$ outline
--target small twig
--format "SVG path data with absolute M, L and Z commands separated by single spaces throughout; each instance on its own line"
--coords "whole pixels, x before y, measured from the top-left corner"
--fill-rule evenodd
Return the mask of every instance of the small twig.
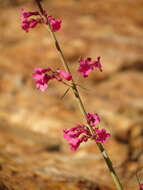
M 141 185 L 140 180 L 137 173 L 136 172 L 136 177 L 139 185 Z
M 70 89 L 69 87 L 64 93 L 62 97 L 60 98 L 63 99 Z

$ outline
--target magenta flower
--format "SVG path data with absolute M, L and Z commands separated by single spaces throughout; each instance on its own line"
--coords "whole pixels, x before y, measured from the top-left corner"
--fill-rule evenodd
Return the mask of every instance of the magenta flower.
M 62 81 L 62 78 L 58 72 L 56 72 L 56 76 L 55 77 L 59 82 Z
M 90 132 L 88 128 L 84 125 L 78 125 L 76 126 L 75 127 L 68 130 L 67 129 L 63 129 L 64 134 L 64 138 L 69 142 L 71 150 L 76 151 L 79 146 L 82 142 L 86 142 L 89 139 L 94 140 L 98 143 L 105 143 L 110 136 L 110 134 L 105 132 L 107 131 L 104 128 L 100 130 L 101 129 L 95 128 L 94 129 L 95 133 L 93 136 Z
M 93 127 L 93 132 L 95 133 L 91 133 L 91 132 L 88 128 L 88 127 L 82 124 L 83 125 L 78 125 L 73 128 L 72 128 L 68 130 L 65 129 L 63 130 L 64 134 L 64 138 L 69 142 L 71 150 L 76 151 L 79 146 L 82 142 L 86 142 L 89 139 L 94 140 L 99 143 L 105 143 L 106 141 L 110 136 L 110 134 L 105 132 L 107 131 L 104 128 L 100 130 L 99 128 L 95 128 L 96 124 L 100 122 L 100 118 L 99 118 L 98 114 L 87 113 L 87 123 L 91 126 Z
M 42 92 L 45 91 L 45 90 L 48 86 L 48 84 L 47 84 L 49 80 L 54 78 L 54 77 L 53 75 L 49 75 L 45 73 L 51 71 L 51 69 L 49 68 L 44 69 L 42 68 L 36 68 L 34 69 L 35 73 L 32 74 L 32 75 L 35 80 L 36 84 L 36 88 L 41 90 Z
M 106 131 L 104 128 L 100 130 L 101 129 L 96 128 L 94 129 L 96 133 L 96 142 L 101 143 L 105 143 L 107 139 L 111 136 L 108 132 L 107 134 Z
M 143 190 L 143 184 L 140 185 L 140 190 Z
M 98 67 L 101 72 L 102 72 L 102 69 L 100 61 L 100 57 L 97 58 L 97 61 L 91 61 L 91 57 L 90 59 L 89 57 L 84 61 L 81 57 L 79 61 L 80 66 L 78 70 L 79 73 L 84 77 L 88 77 L 88 75 L 92 70 L 93 72 L 94 67 Z
M 68 73 L 64 72 L 59 69 L 57 69 L 56 72 L 62 76 L 62 77 L 68 81 L 70 81 L 72 79 L 72 75 Z
M 94 67 L 91 61 L 91 58 L 88 58 L 84 61 L 82 58 L 82 56 L 79 61 L 80 65 L 79 70 L 78 68 L 78 72 L 84 77 L 87 77 L 90 72 L 93 71 Z
M 37 24 L 41 22 L 41 19 L 39 18 L 35 19 L 31 19 L 29 23 L 29 28 L 34 28 Z
M 20 9 L 21 13 L 21 17 L 22 25 L 21 24 L 22 29 L 26 31 L 26 32 L 30 32 L 29 31 L 30 28 L 34 28 L 38 23 L 42 23 L 42 18 L 38 17 L 40 18 L 35 19 L 33 18 L 29 19 L 29 17 L 34 16 L 40 16 L 39 12 L 25 12 L 23 8 Z M 51 27 L 54 32 L 58 31 L 59 29 L 60 31 L 62 21 L 60 19 L 56 19 L 51 16 L 49 16 L 46 23 L 47 25 L 49 21 L 51 26 Z M 46 11 L 44 11 L 44 14 L 47 18 L 47 15 Z
M 28 18 L 32 16 L 36 16 L 40 14 L 37 12 L 24 12 L 24 9 L 22 8 L 20 9 L 21 13 L 21 17 L 22 25 L 21 24 L 22 29 L 26 31 L 26 32 L 30 32 L 29 31 L 30 28 L 34 28 L 38 23 L 41 23 L 41 18 L 33 19 L 33 18 L 28 20 Z
M 46 23 L 47 25 L 49 21 L 53 31 L 55 32 L 59 30 L 60 30 L 62 21 L 60 19 L 56 19 L 51 16 L 49 16 L 47 22 Z
M 29 17 L 31 16 L 35 16 L 39 15 L 39 12 L 24 12 L 24 8 L 22 8 L 20 9 L 21 13 L 22 19 L 25 20 Z
M 64 134 L 64 138 L 69 142 L 71 150 L 76 151 L 79 146 L 82 142 L 86 142 L 88 139 L 88 137 L 90 133 L 88 129 L 87 130 L 86 126 L 82 125 L 79 125 L 75 126 L 75 127 L 68 130 L 67 129 L 63 129 Z
M 99 57 L 101 56 L 97 57 L 97 61 L 95 61 L 94 65 L 96 68 L 97 66 L 100 71 L 101 73 L 103 71 L 101 65 L 100 61 L 101 57 Z
M 67 80 L 68 80 L 68 81 L 72 79 L 72 75 L 62 71 L 59 69 L 55 70 L 57 71 L 52 71 L 51 68 L 49 68 L 49 67 L 45 69 L 41 68 L 35 68 L 34 71 L 35 71 L 32 75 L 35 80 L 36 84 L 36 88 L 42 90 L 40 91 L 45 91 L 45 90 L 48 86 L 48 84 L 47 84 L 50 79 L 52 79 L 56 78 L 59 82 L 63 80 L 62 77 Z M 50 75 L 46 73 L 49 72 L 50 70 L 52 74 L 51 73 Z
M 89 125 L 92 126 L 96 126 L 96 124 L 100 122 L 100 119 L 97 113 L 93 114 L 89 112 L 88 114 L 87 112 L 87 123 L 91 124 Z

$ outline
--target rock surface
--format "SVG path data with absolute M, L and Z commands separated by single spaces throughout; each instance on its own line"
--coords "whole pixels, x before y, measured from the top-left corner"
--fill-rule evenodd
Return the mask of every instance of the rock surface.
M 39 26 L 27 33 L 21 30 L 19 9 L 23 7 L 27 10 L 35 10 L 36 7 L 33 0 L 27 2 L 23 0 L 18 0 L 12 1 L 8 0 L 0 1 L 0 9 L 1 13 L 0 28 L 0 69 L 0 134 L 0 189 L 5 190 L 45 190 L 50 189 L 57 190 L 84 190 L 105 190 L 116 189 L 105 165 L 101 155 L 94 142 L 90 142 L 82 145 L 76 153 L 71 152 L 67 143 L 63 138 L 62 129 L 71 127 L 78 123 L 83 122 L 83 118 L 70 91 L 62 100 L 61 98 L 66 90 L 65 85 L 54 82 L 50 83 L 47 91 L 43 93 L 35 89 L 35 85 L 31 76 L 33 72 L 34 67 L 45 67 L 49 66 L 55 69 L 58 67 L 63 68 L 51 40 L 47 30 L 43 26 Z M 135 175 L 136 171 L 143 166 L 143 52 L 143 0 L 129 1 L 97 0 L 90 0 L 87 4 L 87 0 L 44 0 L 43 5 L 50 15 L 63 19 L 62 30 L 55 34 L 59 40 L 65 56 L 68 61 L 77 83 L 82 85 L 79 89 L 81 93 L 82 97 L 88 111 L 99 113 L 101 120 L 101 125 L 106 128 L 112 135 L 111 139 L 104 145 L 113 162 L 113 164 L 126 190 L 135 190 L 139 189 Z M 94 59 L 100 55 L 102 59 L 103 73 L 97 71 L 89 75 L 88 79 L 83 79 L 79 77 L 76 71 L 78 67 L 78 60 L 80 56 L 86 57 L 90 56 Z M 143 175 L 143 170 L 139 176 Z

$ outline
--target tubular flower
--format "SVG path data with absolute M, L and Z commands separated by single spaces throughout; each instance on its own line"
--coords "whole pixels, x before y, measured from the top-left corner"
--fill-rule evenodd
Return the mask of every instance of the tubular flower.
M 34 28 L 37 24 L 41 22 L 41 19 L 39 18 L 35 19 L 31 19 L 29 23 L 29 28 Z
M 30 32 L 29 31 L 30 28 L 34 28 L 38 23 L 42 23 L 43 19 L 40 16 L 39 12 L 35 11 L 37 12 L 25 12 L 23 8 L 20 9 L 21 13 L 21 20 L 22 24 L 21 25 L 22 29 L 26 31 L 26 32 Z M 60 19 L 56 19 L 51 16 L 47 16 L 47 14 L 45 10 L 43 13 L 45 17 L 48 17 L 46 23 L 47 24 L 51 23 L 50 24 L 50 25 L 53 31 L 55 32 L 59 30 L 60 30 L 62 21 Z M 40 17 L 35 19 L 33 18 L 29 19 L 31 18 L 28 18 L 32 16 L 38 16 Z
M 64 138 L 69 142 L 71 150 L 76 151 L 79 146 L 82 142 L 86 142 L 88 140 L 90 132 L 89 131 L 86 126 L 82 125 L 79 125 L 75 126 L 75 127 L 68 130 L 67 129 L 63 129 L 64 134 Z
M 64 72 L 59 69 L 57 69 L 56 72 L 62 76 L 65 80 L 70 81 L 72 79 L 72 75 L 66 72 Z
M 39 15 L 39 12 L 24 12 L 24 8 L 22 8 L 20 9 L 21 13 L 22 19 L 25 20 L 29 17 L 31 16 L 35 16 Z
M 89 125 L 92 126 L 96 126 L 96 124 L 100 122 L 100 119 L 97 113 L 93 114 L 89 112 L 88 114 L 87 112 L 87 123 L 91 124 Z
M 26 32 L 30 32 L 29 31 L 30 28 L 34 28 L 38 23 L 41 23 L 41 19 L 40 18 L 34 19 L 33 18 L 28 20 L 29 17 L 34 16 L 39 16 L 39 13 L 37 12 L 24 12 L 24 9 L 22 8 L 20 9 L 21 13 L 21 20 L 22 24 L 21 25 L 22 29 L 26 31 Z
M 36 68 L 34 69 L 35 73 L 32 74 L 32 75 L 35 80 L 36 84 L 36 88 L 41 90 L 42 92 L 46 90 L 45 89 L 49 86 L 47 84 L 49 80 L 54 78 L 53 75 L 49 75 L 45 73 L 51 71 L 51 69 L 49 68 L 44 69 L 42 68 Z
M 96 133 L 96 142 L 101 143 L 105 143 L 107 140 L 111 135 L 108 133 L 106 133 L 106 129 L 104 129 L 104 128 L 100 130 L 101 129 L 96 128 L 94 129 Z
M 69 142 L 71 150 L 76 151 L 79 146 L 82 142 L 86 142 L 89 139 L 94 140 L 98 143 L 105 143 L 106 141 L 110 136 L 110 134 L 108 133 L 106 133 L 106 129 L 100 129 L 96 127 L 96 124 L 100 122 L 100 118 L 99 118 L 98 114 L 87 113 L 87 123 L 92 127 L 93 131 L 93 133 L 92 134 L 88 127 L 82 124 L 75 126 L 75 127 L 68 130 L 65 129 L 63 130 L 64 134 L 64 138 Z
M 62 81 L 62 78 L 58 72 L 56 72 L 56 76 L 55 77 L 59 82 Z
M 41 68 L 36 68 L 34 69 L 34 73 L 32 75 L 35 80 L 36 84 L 36 88 L 42 90 L 40 91 L 45 91 L 48 86 L 48 84 L 47 84 L 49 80 L 54 79 L 54 78 L 58 80 L 59 82 L 63 80 L 63 78 L 68 81 L 70 81 L 72 79 L 72 75 L 62 71 L 59 69 L 55 70 L 57 71 L 52 71 L 51 68 L 50 69 L 49 67 L 45 69 Z M 51 71 L 52 75 L 51 73 L 50 75 L 46 73 Z
M 101 62 L 100 61 L 101 57 L 99 57 L 101 56 L 97 57 L 97 61 L 95 61 L 94 65 L 96 68 L 97 66 L 100 71 L 101 73 L 103 71 L 101 66 Z
M 56 19 L 51 16 L 49 16 L 47 22 L 46 23 L 47 25 L 50 21 L 50 24 L 52 28 L 53 31 L 55 32 L 59 30 L 60 30 L 62 21 L 60 19 Z
M 93 71 L 94 68 L 92 62 L 91 63 L 91 58 L 88 58 L 84 61 L 82 58 L 82 56 L 79 61 L 80 66 L 78 70 L 79 73 L 84 77 L 88 77 L 88 74 L 92 71 Z
M 98 67 L 101 72 L 102 72 L 102 66 L 101 68 L 100 58 L 102 57 L 98 57 L 97 60 L 98 61 L 91 61 L 91 58 L 88 57 L 88 58 L 84 60 L 81 58 L 80 57 L 79 63 L 80 65 L 78 71 L 83 77 L 88 77 L 88 74 L 95 69 L 94 68 L 94 67 Z

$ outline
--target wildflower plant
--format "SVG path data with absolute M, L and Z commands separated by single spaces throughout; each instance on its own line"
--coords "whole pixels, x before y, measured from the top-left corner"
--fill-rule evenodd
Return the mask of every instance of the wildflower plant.
M 54 43 L 57 51 L 64 67 L 65 71 L 62 71 L 59 67 L 55 70 L 49 67 L 45 68 L 35 68 L 32 76 L 34 79 L 36 84 L 36 88 L 44 92 L 48 88 L 48 84 L 51 80 L 55 80 L 57 82 L 61 82 L 66 85 L 73 90 L 74 95 L 79 107 L 82 114 L 85 119 L 85 124 L 78 124 L 70 129 L 63 129 L 64 137 L 68 142 L 72 151 L 76 151 L 79 147 L 81 143 L 84 143 L 90 140 L 95 141 L 105 161 L 118 190 L 124 190 L 115 171 L 112 165 L 112 163 L 103 146 L 103 145 L 111 135 L 105 131 L 107 130 L 99 126 L 100 122 L 100 116 L 96 113 L 87 112 L 81 98 L 71 71 L 66 61 L 62 51 L 56 37 L 55 32 L 60 31 L 62 22 L 60 19 L 57 19 L 47 13 L 43 8 L 39 0 L 35 0 L 36 5 L 37 4 L 39 11 L 29 12 L 25 12 L 23 8 L 21 8 L 21 26 L 24 31 L 28 32 L 39 24 L 43 24 L 47 26 Z M 101 64 L 101 57 L 99 56 L 97 60 L 93 60 L 88 56 L 85 60 L 80 56 L 79 63 L 79 67 L 76 73 L 82 75 L 82 77 L 87 78 L 90 73 L 97 69 L 101 72 L 103 71 Z

